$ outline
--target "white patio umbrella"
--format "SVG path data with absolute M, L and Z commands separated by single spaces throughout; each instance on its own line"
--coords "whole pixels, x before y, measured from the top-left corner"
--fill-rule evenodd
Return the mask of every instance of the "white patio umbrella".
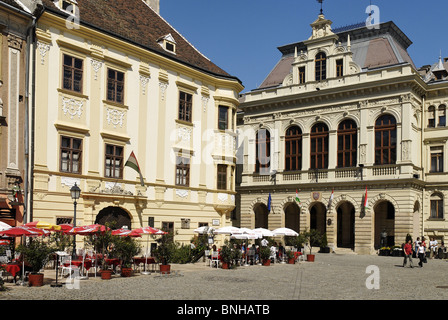
M 298 236 L 299 234 L 295 231 L 291 229 L 287 228 L 279 228 L 272 231 L 275 236 L 279 235 L 288 236 Z
M 231 226 L 227 226 L 225 227 L 219 228 L 213 231 L 215 232 L 212 233 L 217 234 L 231 234 L 229 235 L 235 234 L 239 234 L 243 233 L 240 229 L 240 228 L 235 227 Z

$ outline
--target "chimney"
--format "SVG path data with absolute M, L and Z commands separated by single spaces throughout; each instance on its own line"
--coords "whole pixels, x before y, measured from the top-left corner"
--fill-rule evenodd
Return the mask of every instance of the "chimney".
M 160 0 L 143 0 L 146 4 L 152 8 L 153 10 L 159 14 L 160 14 Z

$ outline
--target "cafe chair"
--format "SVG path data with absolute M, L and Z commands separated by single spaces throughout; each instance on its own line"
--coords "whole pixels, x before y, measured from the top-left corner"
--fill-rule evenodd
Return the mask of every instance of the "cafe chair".
M 205 250 L 204 253 L 205 261 L 205 265 L 210 265 L 211 261 L 210 252 L 210 250 Z
M 217 269 L 219 266 L 219 257 L 218 252 L 213 252 L 212 255 L 210 263 L 210 265 L 212 268 L 215 264 Z

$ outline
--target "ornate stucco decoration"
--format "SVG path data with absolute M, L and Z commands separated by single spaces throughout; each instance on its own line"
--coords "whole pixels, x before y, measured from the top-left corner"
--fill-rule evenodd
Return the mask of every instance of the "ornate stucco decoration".
M 69 98 L 63 97 L 62 100 L 62 109 L 64 113 L 64 115 L 69 115 L 69 116 L 72 121 L 75 116 L 79 118 L 81 117 L 83 110 L 83 101 L 81 100 L 77 100 L 73 98 Z
M 97 80 L 97 76 L 98 72 L 102 66 L 103 62 L 95 59 L 91 59 L 91 64 L 95 74 L 94 76 L 94 80 Z
M 50 45 L 46 43 L 42 42 L 38 40 L 37 43 L 37 47 L 41 56 L 41 64 L 44 65 L 45 61 L 45 57 L 46 53 L 50 50 Z
M 107 108 L 106 110 L 107 116 L 106 114 L 107 123 L 115 128 L 118 126 L 122 127 L 123 125 L 125 113 L 125 111 L 120 111 L 115 109 L 109 108 Z
M 140 74 L 140 76 L 139 77 L 142 88 L 142 94 L 145 95 L 146 90 L 146 86 L 148 83 L 150 79 L 150 77 L 146 75 Z

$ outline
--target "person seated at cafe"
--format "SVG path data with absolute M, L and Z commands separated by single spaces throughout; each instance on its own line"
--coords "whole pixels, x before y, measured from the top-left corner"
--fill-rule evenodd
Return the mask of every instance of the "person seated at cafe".
M 283 259 L 283 258 L 285 251 L 284 247 L 280 241 L 280 243 L 278 248 L 277 259 L 280 261 L 284 260 Z
M 8 264 L 15 264 L 19 266 L 20 270 L 20 272 L 15 275 L 14 278 L 14 282 L 16 282 L 16 280 L 17 276 L 21 276 L 23 270 L 24 275 L 27 272 L 32 272 L 33 270 L 31 265 L 26 259 L 22 253 L 20 253 L 20 255 L 10 263 Z

